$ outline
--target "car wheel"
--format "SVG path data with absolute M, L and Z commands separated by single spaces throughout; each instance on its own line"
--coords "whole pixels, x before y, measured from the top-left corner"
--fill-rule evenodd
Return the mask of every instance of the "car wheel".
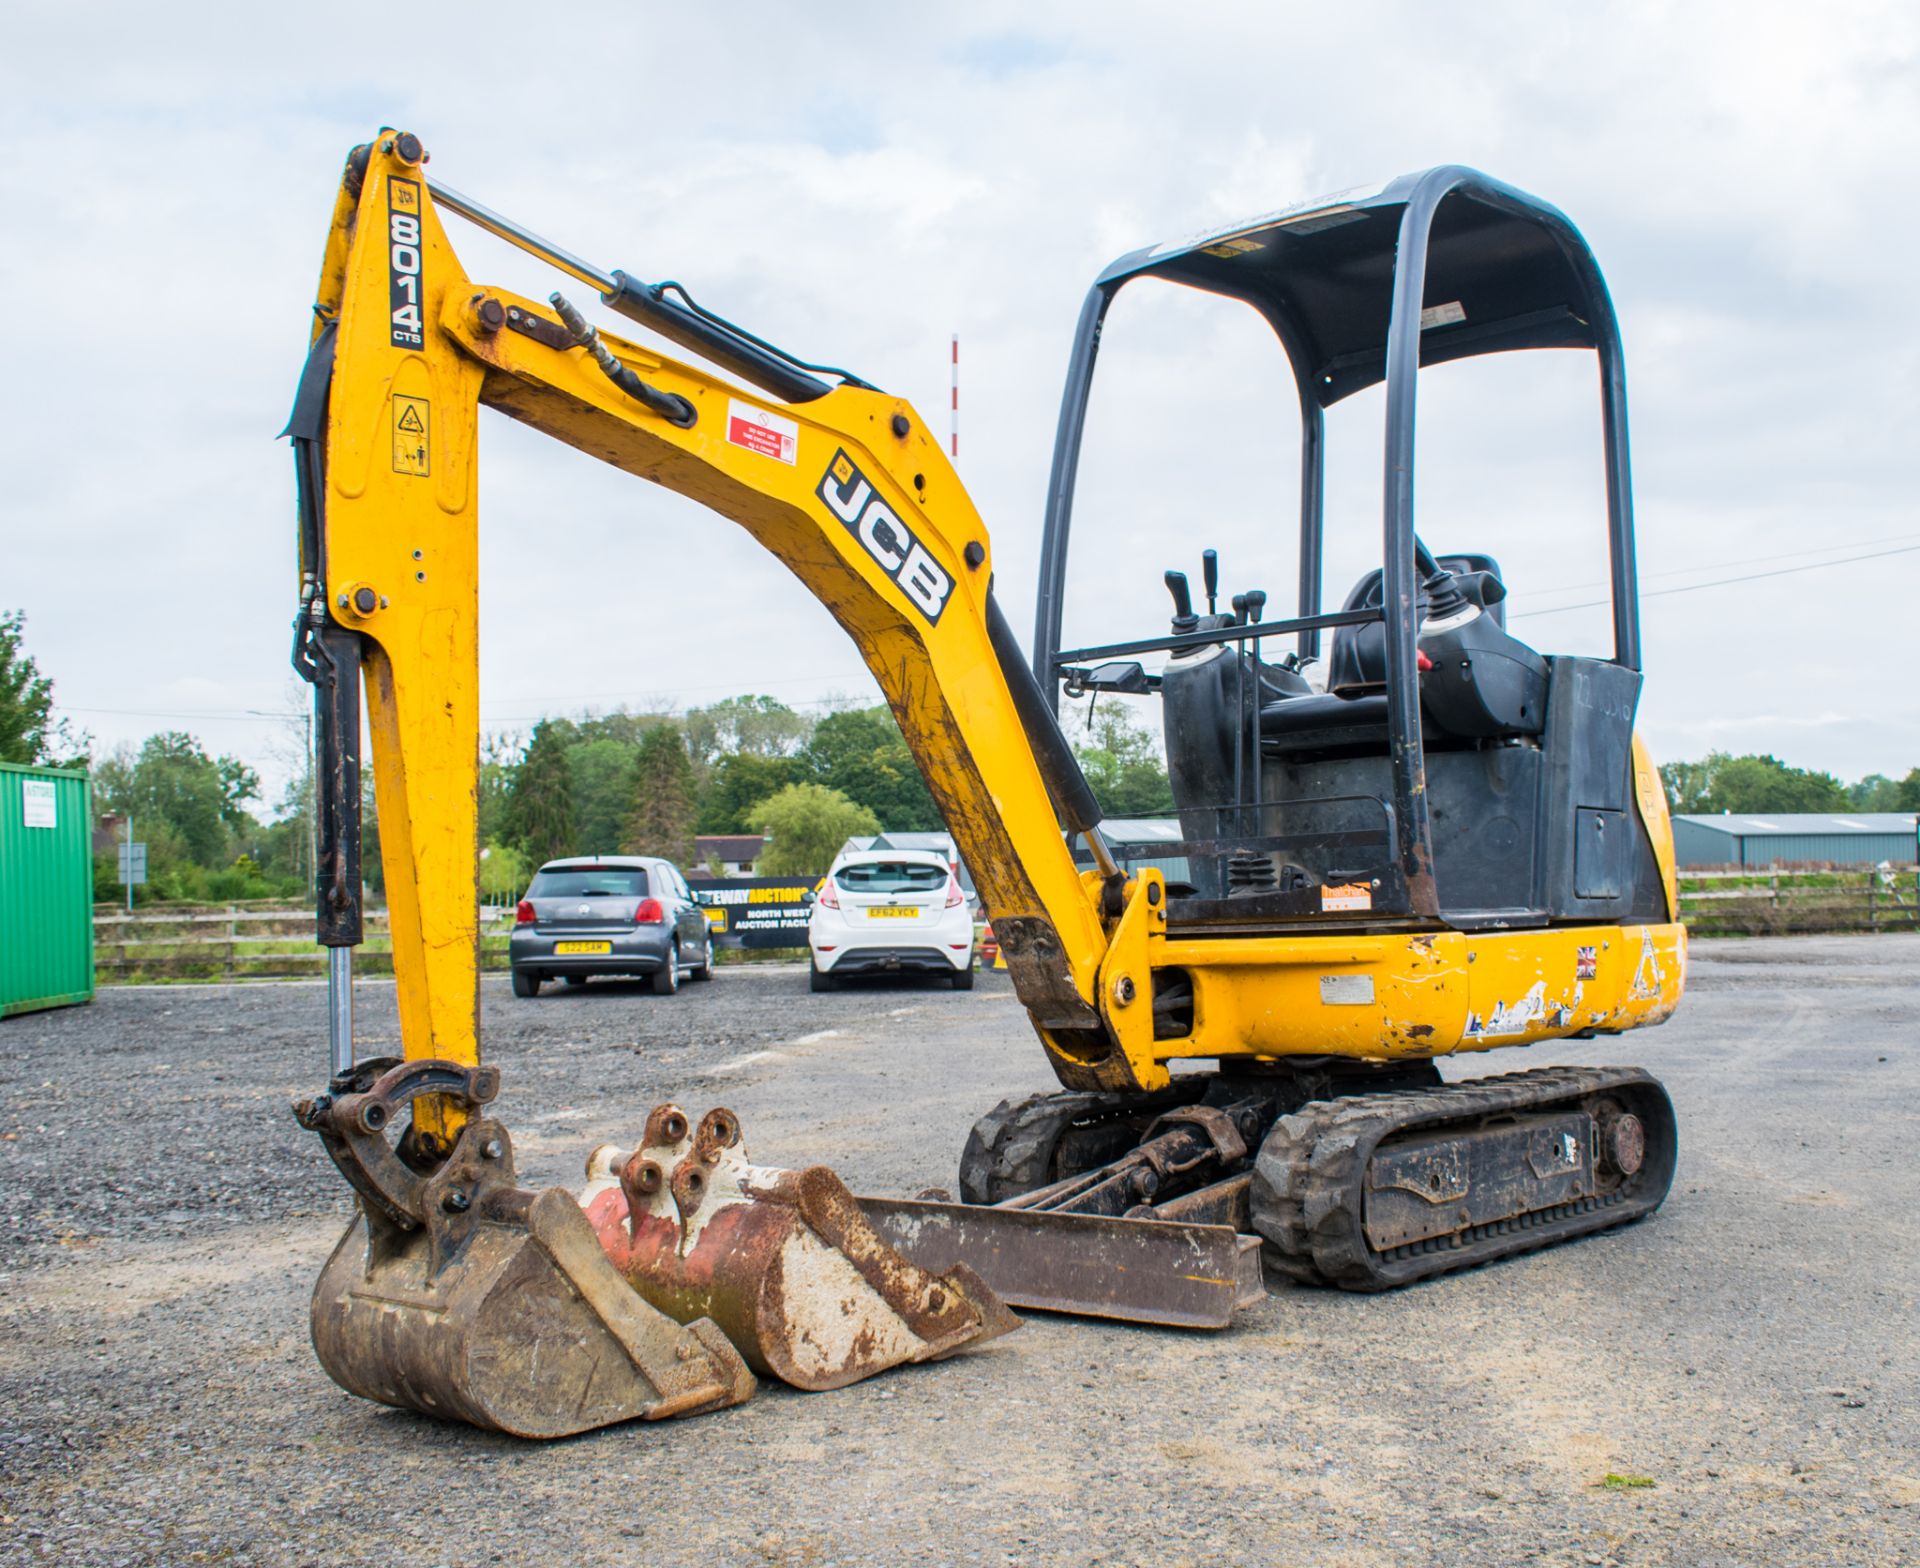
M 680 979 L 680 969 L 677 945 L 669 945 L 668 962 L 651 976 L 651 985 L 653 993 L 658 996 L 671 996 L 678 991 Z
M 974 967 L 970 959 L 967 969 L 954 972 L 950 977 L 950 985 L 955 990 L 971 990 L 974 986 Z
M 828 992 L 836 990 L 838 986 L 838 979 L 829 972 L 821 970 L 817 965 L 810 963 L 810 990 L 814 992 Z
M 563 978 L 566 984 L 571 987 L 583 987 L 587 982 L 588 976 L 584 974 L 567 973 Z
M 691 969 L 690 978 L 700 981 L 709 981 L 713 978 L 715 957 L 712 940 L 709 935 L 704 947 L 702 962 Z
M 530 972 L 516 968 L 511 971 L 511 980 L 513 992 L 516 997 L 529 998 L 537 996 L 541 985 L 540 979 Z

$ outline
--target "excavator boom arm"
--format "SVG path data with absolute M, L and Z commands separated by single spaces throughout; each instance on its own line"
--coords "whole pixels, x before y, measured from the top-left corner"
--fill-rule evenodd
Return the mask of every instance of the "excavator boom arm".
M 405 1054 L 477 1062 L 477 410 L 485 404 L 608 463 L 685 495 L 736 521 L 792 571 L 847 632 L 882 690 L 988 906 L 1020 995 L 1044 1032 L 1098 1032 L 1095 984 L 1105 947 L 1100 880 L 1077 869 L 1059 825 L 1092 826 L 1090 802 L 1036 688 L 991 599 L 991 539 L 937 441 L 907 402 L 847 381 L 800 405 L 746 392 L 705 370 L 586 326 L 563 299 L 542 304 L 469 280 L 449 243 L 411 138 L 388 136 L 350 164 L 327 245 L 315 335 L 316 353 L 332 358 L 324 437 L 324 489 L 304 616 L 359 636 Z
M 406 1056 L 477 1061 L 477 454 L 482 404 L 731 518 L 781 560 L 848 632 L 883 692 L 986 903 L 1015 985 L 1061 1082 L 1073 1090 L 1156 1091 L 1176 1059 L 1263 1062 L 1289 1057 L 1422 1058 L 1659 1023 L 1679 1000 L 1685 945 L 1666 884 L 1664 921 L 1536 926 L 1497 933 L 1421 920 L 1269 930 L 1171 925 L 1166 877 L 1148 866 L 1122 877 L 1094 831 L 1100 812 L 992 595 L 992 541 L 939 444 L 910 406 L 844 374 L 793 362 L 767 344 L 620 272 L 604 273 L 449 191 L 438 203 L 415 138 L 389 134 L 350 159 L 326 247 L 313 343 L 294 421 L 303 503 L 302 663 L 341 735 L 358 730 L 349 691 L 363 669 Z M 752 393 L 708 370 L 590 326 L 561 293 L 542 303 L 467 278 L 438 216 L 448 207 L 534 252 L 627 314 L 765 390 Z M 323 744 L 322 943 L 358 941 L 351 746 Z M 1671 868 L 1663 801 L 1643 764 L 1636 798 L 1662 868 Z M 1061 829 L 1087 836 L 1097 869 L 1078 868 Z M 415 1122 L 437 1135 L 431 1101 Z

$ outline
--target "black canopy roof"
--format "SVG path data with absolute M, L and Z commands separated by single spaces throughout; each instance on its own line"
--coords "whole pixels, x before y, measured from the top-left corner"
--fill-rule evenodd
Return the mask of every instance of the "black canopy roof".
M 1108 266 L 1098 285 L 1111 289 L 1138 276 L 1160 277 L 1249 302 L 1270 320 L 1287 348 L 1303 390 L 1324 407 L 1384 379 L 1394 264 L 1403 213 L 1411 201 L 1434 201 L 1423 302 L 1420 362 L 1425 365 L 1508 349 L 1597 346 L 1616 331 L 1604 281 L 1582 237 L 1557 208 L 1469 168 L 1446 166 L 1302 203 L 1209 233 L 1131 253 Z

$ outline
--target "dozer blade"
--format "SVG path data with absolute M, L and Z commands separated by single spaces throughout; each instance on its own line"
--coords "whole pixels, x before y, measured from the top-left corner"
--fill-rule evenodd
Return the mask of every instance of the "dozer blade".
M 930 1269 L 969 1265 L 1005 1300 L 1017 1308 L 1183 1328 L 1226 1329 L 1237 1311 L 1264 1300 L 1259 1238 L 1237 1234 L 1230 1225 L 863 1196 L 859 1201 L 866 1217 L 884 1239 L 914 1261 Z
M 638 1293 L 679 1322 L 711 1318 L 753 1367 L 807 1391 L 842 1387 L 903 1363 L 938 1359 L 1016 1328 L 1020 1321 L 972 1271 L 961 1264 L 937 1275 L 912 1263 L 880 1238 L 842 1181 L 826 1166 L 790 1171 L 754 1167 L 746 1161 L 736 1120 L 725 1110 L 710 1111 L 695 1131 L 678 1107 L 656 1107 L 638 1149 L 629 1155 L 598 1149 L 589 1162 L 588 1214 L 608 1257 Z
M 427 1175 L 416 1172 L 406 1138 L 397 1154 L 381 1136 L 399 1108 L 421 1093 L 452 1094 L 474 1108 L 492 1098 L 498 1074 L 442 1062 L 411 1062 L 366 1085 L 367 1069 L 345 1092 L 302 1104 L 299 1118 L 316 1131 L 361 1195 L 361 1213 L 334 1250 L 313 1293 L 312 1339 L 323 1367 L 340 1386 L 362 1397 L 524 1437 L 552 1439 L 635 1418 L 652 1420 L 722 1408 L 750 1397 L 755 1379 L 712 1322 L 677 1323 L 641 1299 L 610 1265 L 577 1201 L 562 1188 L 533 1192 L 515 1184 L 510 1140 L 501 1124 L 477 1115 L 467 1122 L 447 1159 Z

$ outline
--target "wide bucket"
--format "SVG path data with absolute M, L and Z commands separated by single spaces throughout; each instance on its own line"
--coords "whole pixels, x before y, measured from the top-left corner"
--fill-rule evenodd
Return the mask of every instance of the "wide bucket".
M 750 1397 L 756 1383 L 739 1355 L 712 1322 L 677 1323 L 637 1295 L 610 1263 L 577 1200 L 562 1188 L 533 1192 L 515 1183 L 510 1140 L 501 1124 L 482 1117 L 467 1121 L 447 1159 L 426 1175 L 417 1173 L 378 1136 L 395 1111 L 416 1094 L 447 1090 L 416 1063 L 397 1069 L 362 1093 L 302 1107 L 302 1121 L 320 1131 L 361 1194 L 360 1213 L 331 1254 L 310 1305 L 312 1340 L 323 1367 L 340 1387 L 372 1400 L 527 1438 L 556 1438 L 636 1418 L 652 1420 L 722 1408 Z
M 905 1363 L 938 1360 L 1017 1328 L 1020 1319 L 964 1264 L 935 1275 L 902 1256 L 877 1234 L 840 1178 L 824 1165 L 793 1171 L 754 1167 L 746 1161 L 736 1120 L 725 1109 L 712 1110 L 695 1131 L 679 1108 L 665 1104 L 654 1111 L 636 1151 L 598 1150 L 589 1162 L 590 1188 L 581 1200 L 606 1255 L 636 1292 L 677 1321 L 716 1323 L 754 1369 L 811 1392 L 839 1388 Z

